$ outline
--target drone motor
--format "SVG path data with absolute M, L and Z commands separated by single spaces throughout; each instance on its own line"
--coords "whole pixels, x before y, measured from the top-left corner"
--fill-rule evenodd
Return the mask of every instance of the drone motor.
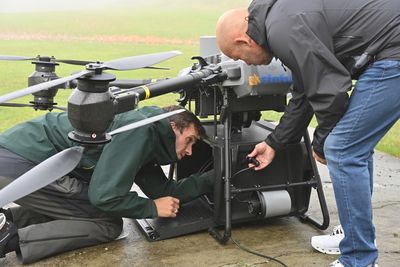
M 54 57 L 44 57 L 38 56 L 37 59 L 31 62 L 35 65 L 35 70 L 28 78 L 28 86 L 32 86 L 41 83 L 57 79 L 59 78 L 55 72 L 55 66 L 60 65 L 54 61 Z M 54 102 L 54 98 L 57 93 L 59 88 L 63 88 L 65 86 L 59 85 L 51 88 L 47 90 L 40 91 L 33 94 L 34 100 L 30 102 L 35 110 L 47 110 L 51 111 L 57 103 Z

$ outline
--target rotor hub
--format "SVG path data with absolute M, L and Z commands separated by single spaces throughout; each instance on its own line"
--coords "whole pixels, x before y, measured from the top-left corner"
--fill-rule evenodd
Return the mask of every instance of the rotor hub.
M 31 62 L 33 64 L 35 64 L 35 70 L 39 72 L 54 72 L 55 70 L 55 66 L 59 65 L 59 64 L 55 62 L 55 58 L 54 57 L 42 56 L 37 56 L 36 59 Z
M 47 110 L 52 111 L 55 105 L 56 107 L 57 103 L 55 103 L 52 97 L 42 97 L 34 96 L 34 101 L 30 101 L 29 103 L 33 104 L 33 108 L 36 110 Z
M 116 76 L 108 73 L 94 74 L 94 75 L 86 76 L 79 78 L 78 79 L 78 84 L 77 89 L 84 92 L 95 93 L 103 93 L 108 91 L 109 89 L 109 83 L 112 81 L 116 80 Z
M 90 133 L 88 134 L 75 130 L 69 133 L 68 134 L 68 138 L 73 141 L 81 144 L 92 145 L 99 145 L 107 143 L 111 141 L 111 136 L 107 133 L 101 134 L 99 135 L 95 133 Z
M 95 74 L 101 74 L 104 68 L 104 64 L 103 63 L 98 61 L 99 62 L 91 63 L 87 64 L 86 67 L 87 70 L 91 70 L 95 72 Z

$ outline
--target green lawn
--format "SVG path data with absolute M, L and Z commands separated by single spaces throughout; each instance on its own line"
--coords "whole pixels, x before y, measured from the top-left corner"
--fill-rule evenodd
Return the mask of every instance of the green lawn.
M 116 2 L 114 6 L 91 10 L 23 13 L 0 13 L 0 55 L 19 55 L 26 56 L 47 55 L 62 58 L 105 61 L 122 57 L 173 50 L 180 50 L 184 54 L 158 65 L 172 67 L 169 71 L 149 70 L 140 70 L 121 72 L 112 72 L 120 79 L 131 79 L 174 77 L 182 69 L 192 65 L 190 57 L 198 54 L 198 40 L 200 35 L 213 35 L 215 24 L 220 14 L 229 8 L 248 5 L 251 0 L 224 0 L 220 1 L 206 0 L 201 1 L 185 0 L 166 1 L 162 0 L 136 0 L 132 1 Z M 22 62 L 0 61 L 0 95 L 26 87 L 28 76 L 35 70 L 31 62 Z M 0 107 L 0 132 L 17 123 L 45 113 L 27 108 L 10 108 Z M 394 127 L 378 145 L 378 149 L 400 157 L 400 126 L 398 122 Z M 165 105 L 174 103 L 179 95 L 170 94 L 141 102 L 141 105 Z M 82 67 L 62 64 L 56 68 L 57 75 L 61 77 L 67 76 L 74 71 L 82 70 Z M 61 90 L 57 95 L 56 100 L 61 106 L 65 106 L 71 90 Z M 273 119 L 279 119 L 280 115 L 272 112 L 264 112 L 264 118 Z M 32 100 L 31 95 L 15 101 L 22 103 Z

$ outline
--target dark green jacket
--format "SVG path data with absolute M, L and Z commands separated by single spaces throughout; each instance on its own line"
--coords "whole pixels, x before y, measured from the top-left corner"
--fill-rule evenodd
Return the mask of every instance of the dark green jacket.
M 153 199 L 165 196 L 173 196 L 179 199 L 183 203 L 191 200 L 207 192 L 211 192 L 213 187 L 213 173 L 209 172 L 201 175 L 195 174 L 185 179 L 175 181 L 167 180 L 160 166 L 176 162 L 175 136 L 168 119 L 165 119 L 130 131 L 115 135 L 110 143 L 86 150 L 80 163 L 72 174 L 89 182 L 89 198 L 92 204 L 98 208 L 113 215 L 132 218 L 148 218 L 157 217 L 157 211 Z M 76 145 L 66 137 L 68 133 L 73 130 L 65 113 L 47 113 L 46 115 L 18 125 L 0 135 L 0 145 L 9 150 L 35 163 L 39 163 L 51 156 L 65 149 Z M 155 107 L 145 107 L 138 110 L 128 112 L 117 115 L 109 129 L 109 131 L 133 122 L 162 113 L 162 109 Z M 150 199 L 139 197 L 136 192 L 130 192 L 133 182 L 137 184 Z

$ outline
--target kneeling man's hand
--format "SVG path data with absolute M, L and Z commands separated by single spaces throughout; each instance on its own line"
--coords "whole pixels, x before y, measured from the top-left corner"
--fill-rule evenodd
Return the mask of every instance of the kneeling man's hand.
M 179 208 L 179 199 L 170 196 L 159 198 L 155 200 L 154 201 L 157 208 L 158 217 L 175 217 L 178 212 Z

